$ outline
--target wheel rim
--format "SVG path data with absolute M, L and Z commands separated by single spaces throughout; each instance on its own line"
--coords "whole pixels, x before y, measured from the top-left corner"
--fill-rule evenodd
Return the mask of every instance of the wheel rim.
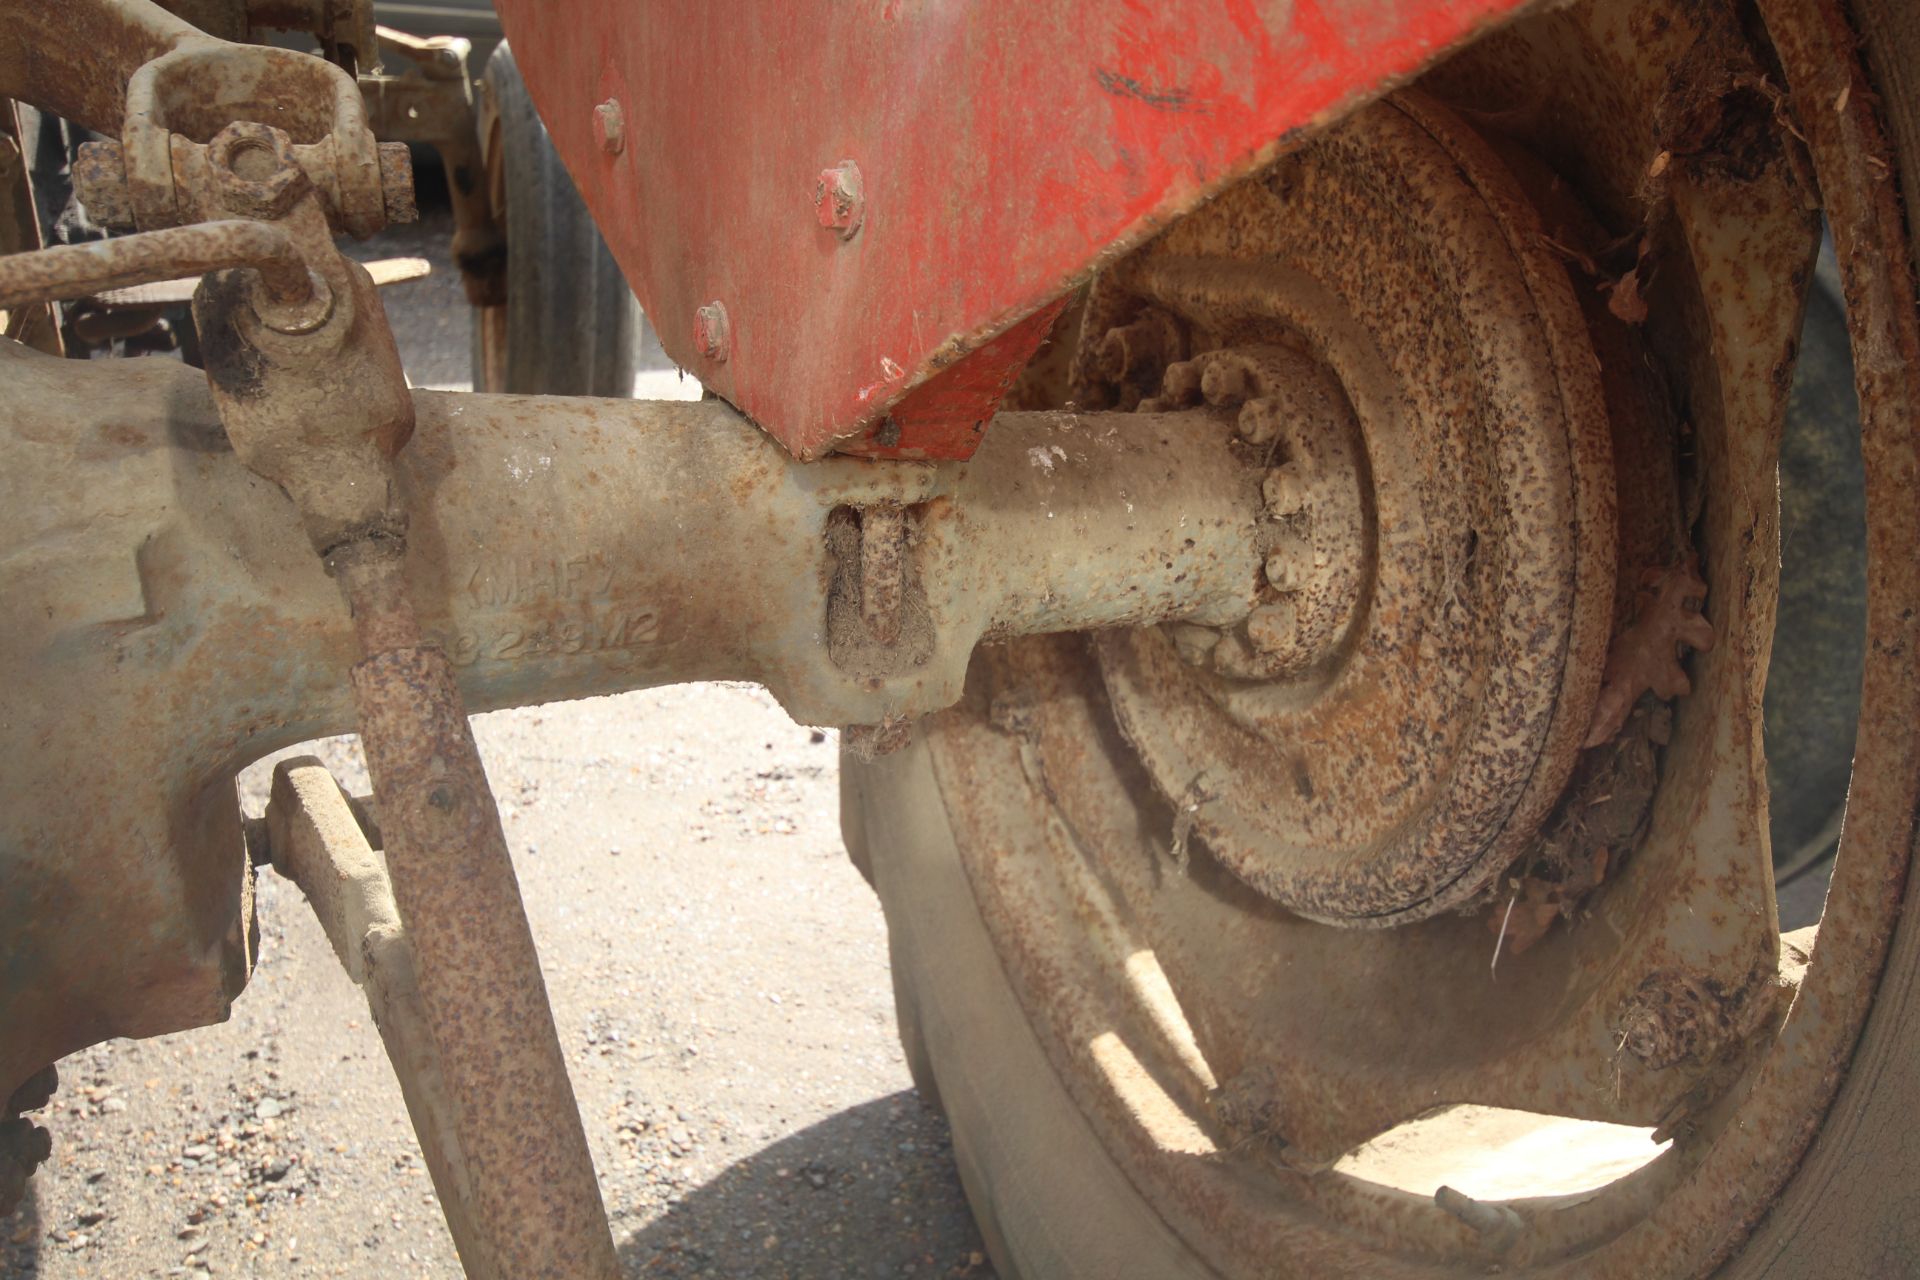
M 1719 238 L 1765 176 L 1724 174 L 1724 153 L 1681 158 L 1668 234 L 1700 281 L 1666 299 L 1714 349 L 1668 355 L 1668 370 L 1718 394 L 1716 405 L 1697 404 L 1702 555 L 1719 646 L 1695 663 L 1693 692 L 1679 701 L 1641 845 L 1584 908 L 1626 929 L 1624 945 L 1600 947 L 1594 930 L 1557 928 L 1532 953 L 1508 957 L 1498 997 L 1462 991 L 1496 944 L 1485 919 L 1445 915 L 1379 933 L 1327 928 L 1283 909 L 1258 878 L 1210 848 L 1232 838 L 1187 820 L 1197 850 L 1184 866 L 1167 855 L 1196 801 L 1148 751 L 1115 655 L 1174 652 L 1179 636 L 1102 637 L 1097 661 L 1077 638 L 1034 640 L 981 656 L 968 704 L 929 726 L 928 740 L 969 877 L 1007 973 L 1056 1069 L 1119 1163 L 1189 1245 L 1225 1274 L 1269 1274 L 1286 1257 L 1305 1275 L 1418 1274 L 1485 1265 L 1623 1275 L 1699 1273 L 1725 1256 L 1772 1198 L 1817 1125 L 1871 997 L 1905 870 L 1914 801 L 1916 687 L 1910 659 L 1914 609 L 1912 483 L 1912 296 L 1906 271 L 1878 271 L 1901 224 L 1869 177 L 1886 152 L 1856 114 L 1838 113 L 1846 136 L 1811 141 L 1837 238 L 1867 237 L 1848 286 L 1857 351 L 1880 352 L 1865 418 L 1870 554 L 1870 644 L 1860 741 L 1844 840 L 1811 967 L 1789 941 L 1784 965 L 1771 907 L 1757 718 L 1771 613 L 1764 493 L 1772 449 L 1751 425 L 1776 398 L 1752 385 L 1789 361 L 1793 332 L 1725 302 L 1730 273 L 1777 284 L 1795 246 L 1793 217 L 1736 254 Z M 1469 1222 L 1427 1200 L 1320 1170 L 1329 1155 L 1436 1102 L 1473 1102 L 1667 1127 L 1678 1140 L 1652 1164 L 1594 1194 L 1517 1203 Z M 1555 47 L 1580 53 L 1545 72 L 1581 86 L 1600 67 L 1631 83 L 1644 64 L 1677 65 L 1724 33 L 1669 29 L 1675 54 L 1610 44 L 1603 13 L 1541 17 L 1459 78 L 1486 84 L 1489 71 Z M 1845 67 L 1817 10 L 1779 5 L 1768 15 L 1792 80 Z M 1692 931 L 1678 913 L 1709 905 L 1756 919 Z M 1124 369 L 1127 361 L 1088 344 L 1086 361 Z M 1132 330 L 1134 348 L 1152 346 L 1150 326 Z M 1423 1067 L 1415 1079 L 1396 1068 L 1396 1054 Z

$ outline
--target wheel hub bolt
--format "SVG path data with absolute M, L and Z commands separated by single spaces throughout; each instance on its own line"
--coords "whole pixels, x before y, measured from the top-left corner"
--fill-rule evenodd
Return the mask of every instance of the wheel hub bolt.
M 1168 365 L 1162 379 L 1162 399 L 1173 406 L 1188 403 L 1199 393 L 1201 382 L 1201 372 L 1194 361 L 1178 361 Z
M 1298 515 L 1305 509 L 1307 496 L 1304 485 L 1291 468 L 1279 467 L 1268 472 L 1262 483 L 1263 498 L 1269 515 L 1275 519 L 1285 519 Z
M 1244 440 L 1253 445 L 1264 445 L 1277 438 L 1281 426 L 1277 403 L 1271 398 L 1261 397 L 1246 401 L 1237 420 L 1237 431 Z
M 1296 556 L 1283 552 L 1274 552 L 1268 556 L 1264 564 L 1264 572 L 1267 580 L 1274 589 L 1287 593 L 1297 592 L 1301 587 L 1300 567 Z
M 1247 638 L 1255 648 L 1269 655 L 1280 654 L 1296 646 L 1298 637 L 1298 609 L 1292 599 L 1282 599 L 1258 607 L 1249 616 L 1246 624 Z
M 1208 403 L 1217 407 L 1227 407 L 1241 403 L 1249 395 L 1249 378 L 1247 370 L 1239 363 L 1224 361 L 1211 361 L 1200 377 L 1200 391 Z
M 1199 667 L 1207 665 L 1222 638 L 1220 633 L 1213 628 L 1193 623 L 1175 623 L 1168 628 L 1178 657 L 1187 665 Z

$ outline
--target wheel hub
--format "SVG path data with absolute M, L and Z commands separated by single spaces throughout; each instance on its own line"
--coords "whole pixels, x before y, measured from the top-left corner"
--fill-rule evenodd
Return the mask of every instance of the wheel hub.
M 1145 410 L 1205 403 L 1236 415 L 1241 447 L 1265 454 L 1269 557 L 1258 608 L 1228 631 L 1186 625 L 1102 636 L 1098 652 L 1120 722 L 1153 776 L 1218 858 L 1260 893 L 1306 917 L 1356 926 L 1419 920 L 1472 897 L 1524 850 L 1566 785 L 1591 718 L 1611 623 L 1616 549 L 1610 429 L 1592 344 L 1569 282 L 1519 184 L 1482 140 L 1448 111 L 1414 95 L 1366 109 L 1318 145 L 1182 224 L 1107 280 L 1088 317 L 1123 321 L 1089 358 L 1087 371 L 1150 381 L 1151 357 L 1186 347 L 1200 354 L 1165 364 Z

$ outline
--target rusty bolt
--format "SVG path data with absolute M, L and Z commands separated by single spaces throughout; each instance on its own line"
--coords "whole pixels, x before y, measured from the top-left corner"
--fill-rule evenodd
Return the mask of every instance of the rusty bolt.
M 1706 977 L 1678 970 L 1660 970 L 1647 976 L 1626 1003 L 1619 1020 L 1620 1041 L 1626 1049 L 1653 1069 L 1664 1069 L 1686 1060 L 1707 1061 L 1733 1032 L 1733 1007 L 1739 1002 Z
M 608 155 L 619 155 L 625 148 L 625 131 L 623 111 L 617 99 L 610 98 L 594 107 L 596 127 L 601 149 Z
M 70 173 L 75 193 L 90 219 L 97 225 L 117 228 L 134 226 L 134 219 L 123 154 L 119 143 L 107 141 L 85 142 L 79 148 Z
M 1117 383 L 1128 381 L 1139 383 L 1161 374 L 1167 365 L 1183 356 L 1186 345 L 1185 335 L 1178 321 L 1170 314 L 1157 308 L 1148 308 L 1130 323 L 1108 329 L 1095 350 L 1094 360 L 1097 373 L 1107 381 Z
M 1283 519 L 1299 514 L 1305 508 L 1307 495 L 1300 477 L 1289 467 L 1278 467 L 1269 471 L 1262 483 L 1262 493 L 1269 517 Z
M 309 184 L 297 161 L 290 137 L 282 130 L 255 121 L 235 121 L 222 128 L 207 145 L 207 157 L 215 183 L 227 208 L 266 220 L 283 216 Z
M 719 363 L 727 360 L 731 351 L 731 334 L 729 316 L 723 304 L 717 300 L 697 308 L 694 329 L 695 343 L 702 354 Z
M 1280 421 L 1277 402 L 1270 398 L 1262 397 L 1246 401 L 1237 419 L 1237 431 L 1244 440 L 1253 445 L 1264 445 L 1274 440 L 1279 435 Z
M 836 230 L 842 240 L 849 240 L 859 231 L 864 219 L 864 185 L 860 170 L 853 161 L 849 160 L 820 172 L 815 186 L 814 200 L 818 222 L 822 227 Z
M 1298 608 L 1292 599 L 1283 599 L 1257 607 L 1248 617 L 1246 627 L 1248 640 L 1258 650 L 1268 655 L 1280 654 L 1298 646 Z
M 1164 372 L 1162 380 L 1162 398 L 1172 405 L 1177 406 L 1191 402 L 1199 392 L 1202 380 L 1199 367 L 1192 361 L 1177 361 L 1168 365 Z
M 1250 388 L 1249 370 L 1237 362 L 1213 361 L 1207 365 L 1200 379 L 1200 390 L 1208 404 L 1218 407 L 1226 407 L 1238 404 L 1246 399 Z
M 1214 628 L 1194 623 L 1181 622 L 1168 625 L 1168 631 L 1180 660 L 1190 666 L 1203 667 L 1207 665 L 1222 638 L 1221 633 Z
M 411 223 L 419 219 L 413 181 L 410 151 L 406 143 L 379 143 L 377 149 L 381 180 L 384 212 L 388 223 Z
M 1282 551 L 1276 551 L 1267 557 L 1264 564 L 1265 577 L 1271 586 L 1280 592 L 1296 592 L 1301 588 L 1300 567 L 1296 556 Z

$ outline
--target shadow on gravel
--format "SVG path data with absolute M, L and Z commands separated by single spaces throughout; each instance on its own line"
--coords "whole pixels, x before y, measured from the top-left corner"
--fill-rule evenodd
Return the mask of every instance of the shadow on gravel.
M 21 1280 L 40 1275 L 41 1252 L 45 1244 L 45 1230 L 38 1200 L 37 1183 L 29 1179 L 24 1196 L 12 1215 L 0 1219 L 0 1278 Z
M 633 1209 L 614 1184 L 608 1202 L 625 1272 L 629 1277 L 725 1277 L 729 1280 L 873 1280 L 906 1276 L 990 1280 L 994 1277 L 960 1188 L 944 1119 L 908 1090 L 855 1107 L 747 1156 L 704 1184 L 683 1192 L 679 1203 L 631 1236 L 624 1236 Z

